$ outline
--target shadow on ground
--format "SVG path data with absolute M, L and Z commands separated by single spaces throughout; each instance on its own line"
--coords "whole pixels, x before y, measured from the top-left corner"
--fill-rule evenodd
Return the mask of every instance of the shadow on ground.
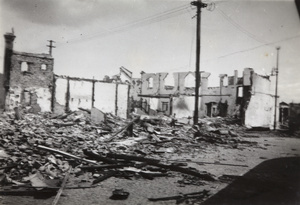
M 238 178 L 225 188 L 201 204 L 208 205 L 214 205 L 218 204 L 227 205 L 255 205 L 259 204 L 264 205 L 272 204 L 273 205 L 277 204 L 286 205 L 300 205 L 300 157 L 289 157 L 287 158 L 278 158 L 265 161 L 254 168 L 242 176 Z

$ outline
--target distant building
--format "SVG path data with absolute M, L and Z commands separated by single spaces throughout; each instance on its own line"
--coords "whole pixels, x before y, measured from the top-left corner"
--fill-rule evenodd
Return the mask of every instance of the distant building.
M 280 102 L 279 105 L 279 121 L 280 125 L 284 126 L 288 126 L 289 110 L 289 104 L 284 102 Z
M 291 132 L 295 132 L 300 130 L 300 103 L 290 103 L 289 106 L 289 128 Z

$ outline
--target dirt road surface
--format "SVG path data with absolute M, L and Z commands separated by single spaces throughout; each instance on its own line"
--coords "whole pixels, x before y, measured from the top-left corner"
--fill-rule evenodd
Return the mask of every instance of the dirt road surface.
M 122 205 L 126 204 L 131 205 L 142 205 L 147 204 L 151 205 L 170 204 L 176 204 L 176 200 L 151 202 L 148 198 L 166 197 L 193 192 L 198 192 L 204 190 L 209 190 L 210 196 L 203 200 L 199 199 L 195 200 L 191 199 L 185 202 L 192 204 L 235 204 L 231 201 L 225 202 L 224 196 L 221 196 L 217 199 L 212 198 L 220 191 L 234 183 L 234 179 L 218 180 L 214 182 L 200 181 L 194 179 L 186 180 L 186 184 L 177 182 L 183 179 L 183 175 L 179 173 L 171 172 L 173 177 L 157 177 L 151 181 L 143 178 L 135 179 L 123 179 L 112 177 L 100 183 L 96 188 L 64 190 L 58 204 L 65 205 L 80 205 L 84 204 L 91 205 L 101 204 L 110 205 Z M 282 158 L 292 158 L 299 161 L 300 157 L 300 138 L 287 138 L 280 137 L 271 132 L 257 132 L 245 134 L 244 138 L 249 141 L 258 142 L 257 146 L 240 145 L 239 147 L 233 148 L 226 146 L 220 146 L 210 145 L 194 151 L 194 153 L 169 153 L 166 157 L 170 160 L 184 161 L 189 160 L 188 165 L 195 168 L 200 171 L 206 171 L 212 174 L 218 179 L 224 175 L 231 175 L 235 177 L 242 176 L 248 173 L 260 164 L 271 159 Z M 0 202 L 4 205 L 42 205 L 51 204 L 55 196 L 45 199 L 39 199 L 29 196 L 0 196 Z M 288 201 L 283 201 L 286 199 L 277 199 L 274 195 L 277 203 L 270 201 L 270 197 L 260 199 L 264 201 L 253 201 L 252 204 L 300 204 L 300 178 L 295 175 L 289 175 L 294 177 L 294 184 L 299 185 L 298 190 L 291 186 L 288 193 L 295 193 L 290 195 L 285 195 L 282 197 L 293 197 Z M 112 191 L 120 188 L 130 193 L 126 200 L 111 200 Z M 277 176 L 276 181 L 290 174 L 283 168 Z M 275 177 L 268 170 L 260 174 L 265 173 L 265 178 Z M 288 170 L 299 170 L 299 162 L 296 165 Z M 235 196 L 245 192 L 241 190 L 235 190 Z M 267 192 L 269 187 L 265 187 L 259 192 Z M 241 198 L 247 199 L 248 195 L 240 195 Z M 282 167 L 292 167 L 289 163 Z M 193 162 L 209 162 L 203 164 Z M 284 184 L 289 188 L 289 182 Z M 282 159 L 281 163 L 286 163 Z M 241 203 L 236 200 L 236 204 Z M 227 193 L 229 198 L 232 196 Z M 250 200 L 248 204 L 251 204 Z

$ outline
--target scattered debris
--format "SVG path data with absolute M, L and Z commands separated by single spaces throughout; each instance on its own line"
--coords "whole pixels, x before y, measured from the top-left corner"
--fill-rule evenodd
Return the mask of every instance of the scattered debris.
M 61 187 L 57 193 L 57 194 L 52 204 L 52 205 L 56 205 L 57 204 L 62 193 L 64 188 L 65 188 L 66 183 L 69 177 L 70 171 L 71 171 L 71 167 L 70 167 L 63 180 Z
M 165 116 L 157 116 L 153 117 L 134 115 L 131 120 L 125 120 L 108 113 L 103 113 L 99 110 L 88 110 L 82 109 L 60 115 L 54 115 L 50 113 L 32 114 L 23 110 L 17 109 L 23 115 L 16 118 L 15 112 L 4 112 L 0 118 L 0 173 L 1 184 L 8 186 L 18 186 L 18 190 L 11 191 L 5 190 L 5 194 L 29 194 L 35 191 L 58 192 L 54 204 L 56 204 L 63 189 L 92 188 L 110 177 L 125 178 L 141 177 L 146 180 L 152 180 L 157 177 L 172 177 L 178 173 L 184 178 L 177 181 L 181 185 L 189 184 L 200 185 L 205 184 L 205 181 L 216 181 L 216 177 L 209 173 L 190 167 L 190 163 L 195 163 L 199 165 L 210 164 L 233 166 L 243 166 L 245 165 L 228 164 L 217 162 L 200 162 L 189 160 L 171 160 L 168 156 L 186 153 L 191 154 L 195 150 L 208 145 L 217 146 L 225 146 L 229 148 L 241 148 L 245 145 L 250 146 L 257 146 L 253 142 L 242 139 L 238 134 L 246 129 L 226 119 L 220 118 L 201 119 L 199 125 L 194 126 Z M 116 199 L 127 198 L 129 193 L 122 190 L 115 190 L 111 198 Z M 174 199 L 179 201 L 189 198 L 199 198 L 201 194 L 186 194 Z M 104 116 L 97 116 L 100 112 Z M 207 192 L 201 192 L 203 196 Z M 154 201 L 158 199 L 150 199 Z

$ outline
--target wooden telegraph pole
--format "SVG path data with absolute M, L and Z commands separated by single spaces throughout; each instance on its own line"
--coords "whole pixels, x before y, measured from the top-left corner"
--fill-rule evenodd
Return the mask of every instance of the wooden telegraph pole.
M 275 92 L 275 99 L 274 114 L 274 130 L 276 130 L 276 126 L 278 125 L 276 125 L 277 111 L 277 106 L 278 90 L 278 82 L 279 66 L 279 53 L 280 47 L 276 47 L 277 51 L 276 67 L 275 71 L 276 77 Z
M 54 43 L 56 42 L 52 40 L 48 40 L 50 45 L 47 45 L 48 48 L 49 46 L 49 53 L 52 57 L 52 48 L 55 48 L 55 46 L 53 46 L 53 42 Z
M 201 20 L 201 8 L 203 8 L 207 7 L 207 4 L 202 3 L 201 0 L 199 0 L 191 2 L 191 6 L 192 5 L 197 7 L 197 29 L 196 33 L 197 37 L 196 46 L 196 70 L 195 75 L 196 73 L 195 92 L 195 101 L 194 118 L 193 120 L 194 124 L 198 124 L 199 112 L 199 90 L 201 78 L 200 73 L 200 44 Z

